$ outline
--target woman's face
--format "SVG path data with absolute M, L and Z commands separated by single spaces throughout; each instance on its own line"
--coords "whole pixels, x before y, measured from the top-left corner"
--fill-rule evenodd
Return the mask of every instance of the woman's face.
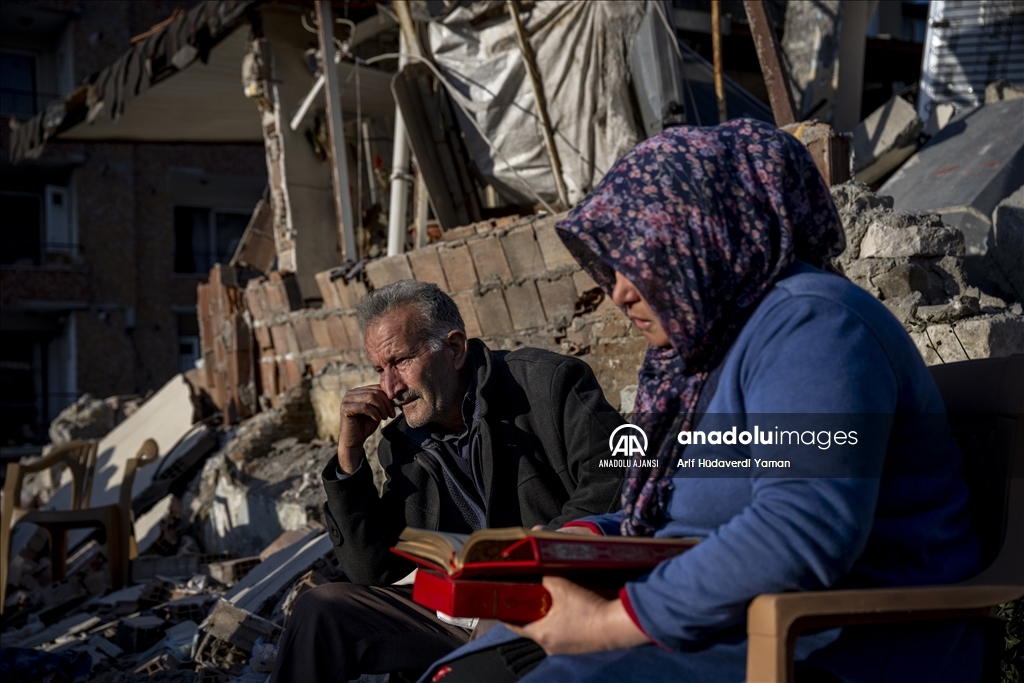
M 612 298 L 615 304 L 624 309 L 627 316 L 637 327 L 652 346 L 659 348 L 667 348 L 671 345 L 667 334 L 659 323 L 655 314 L 650 306 L 630 280 L 620 273 L 616 271 L 616 281 L 612 294 Z

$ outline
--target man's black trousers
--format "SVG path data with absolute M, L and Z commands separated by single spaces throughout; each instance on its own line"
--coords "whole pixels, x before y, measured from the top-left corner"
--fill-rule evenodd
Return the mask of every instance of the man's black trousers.
M 465 629 L 439 621 L 434 612 L 411 602 L 411 586 L 370 587 L 344 583 L 330 583 L 313 588 L 300 597 L 290 617 L 280 643 L 270 683 L 343 683 L 357 678 L 362 674 L 402 673 L 413 681 L 435 661 L 469 641 L 469 634 Z

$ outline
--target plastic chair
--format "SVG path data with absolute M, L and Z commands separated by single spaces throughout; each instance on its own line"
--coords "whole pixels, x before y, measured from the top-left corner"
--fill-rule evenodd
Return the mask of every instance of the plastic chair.
M 97 450 L 96 442 L 72 442 L 59 447 L 45 457 L 31 464 L 9 464 L 4 491 L 2 524 L 0 528 L 0 615 L 6 599 L 9 570 L 11 537 L 14 526 L 21 522 L 34 523 L 48 532 L 52 580 L 57 581 L 66 579 L 67 531 L 79 528 L 101 527 L 105 533 L 108 550 L 111 583 L 114 590 L 128 584 L 131 560 L 136 551 L 133 529 L 132 488 L 137 469 L 158 459 L 158 447 L 154 439 L 147 439 L 134 457 L 127 461 L 117 504 L 89 507 Z M 66 464 L 72 474 L 72 505 L 70 510 L 39 510 L 18 507 L 23 480 L 26 474 L 42 471 L 59 464 Z
M 1011 357 L 973 360 L 930 367 L 943 398 L 951 426 L 963 454 L 976 530 L 981 540 L 986 569 L 977 576 L 958 585 L 810 592 L 760 595 L 749 605 L 747 626 L 748 637 L 747 680 L 751 683 L 786 683 L 794 680 L 793 646 L 798 635 L 805 630 L 852 625 L 993 616 L 995 606 L 1024 597 L 1024 354 Z M 998 680 L 999 669 L 994 653 L 1002 650 L 1002 634 L 991 633 L 998 636 L 998 647 L 986 647 L 985 680 Z

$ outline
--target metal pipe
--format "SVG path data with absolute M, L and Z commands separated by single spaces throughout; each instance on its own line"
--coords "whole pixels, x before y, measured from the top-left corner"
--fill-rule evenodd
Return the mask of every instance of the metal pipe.
M 388 241 L 387 255 L 391 256 L 403 253 L 406 241 L 407 226 L 406 221 L 409 194 L 413 184 L 409 168 L 411 156 L 405 125 L 400 109 L 396 102 L 392 168 L 390 179 L 390 195 Z M 407 4 L 401 0 L 396 0 L 393 4 L 400 21 L 400 55 L 406 55 L 412 48 L 407 37 L 403 19 L 411 20 Z M 408 57 L 400 56 L 398 67 L 399 73 L 408 62 Z
M 356 249 L 345 147 L 337 69 L 335 65 L 334 24 L 329 0 L 320 0 L 316 3 L 317 29 L 322 61 L 321 67 L 326 95 L 328 127 L 332 148 L 332 173 L 334 202 L 339 231 L 344 251 L 343 258 L 347 260 L 358 260 L 358 253 Z
M 714 84 L 718 108 L 719 122 L 724 124 L 728 119 L 722 72 L 721 34 L 720 17 L 720 0 L 712 0 L 711 5 L 712 33 L 713 62 L 714 70 Z
M 519 45 L 527 70 L 534 94 L 543 129 L 546 146 L 559 199 L 563 210 L 570 207 L 567 191 L 562 173 L 562 168 L 559 155 L 555 146 L 553 132 L 546 105 L 541 79 L 519 15 L 517 0 L 507 0 L 507 9 L 513 21 Z

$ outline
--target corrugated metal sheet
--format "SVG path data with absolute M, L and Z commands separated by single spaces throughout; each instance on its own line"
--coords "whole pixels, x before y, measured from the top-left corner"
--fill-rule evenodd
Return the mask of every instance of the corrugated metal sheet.
M 925 43 L 918 110 L 919 116 L 926 122 L 936 103 L 951 102 L 962 108 L 975 106 L 983 102 L 986 85 L 1003 77 L 1015 83 L 1024 83 L 1024 0 L 932 0 L 929 10 L 929 24 Z

